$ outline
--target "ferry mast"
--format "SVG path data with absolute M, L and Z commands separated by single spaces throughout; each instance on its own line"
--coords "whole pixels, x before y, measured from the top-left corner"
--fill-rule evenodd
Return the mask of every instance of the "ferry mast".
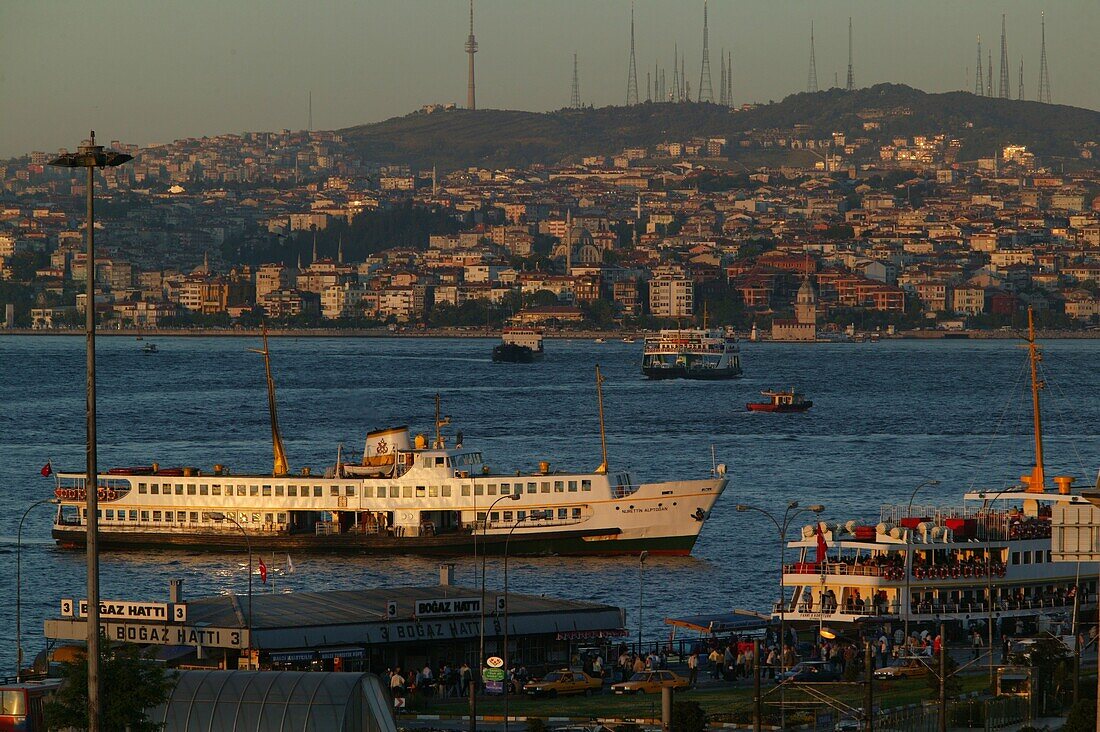
M 274 380 L 272 375 L 266 325 L 262 328 L 263 342 L 263 350 L 248 349 L 253 352 L 262 355 L 264 359 L 269 409 L 272 433 L 273 451 L 273 477 L 280 477 L 287 476 L 289 472 L 288 462 L 280 431 L 278 422 Z
M 1030 306 L 1028 312 L 1028 346 L 1031 377 L 1035 447 L 1035 466 L 1029 479 L 1027 492 L 1034 493 L 1045 493 L 1045 482 L 1040 403 L 1040 390 L 1045 387 L 1045 383 L 1038 378 L 1038 366 L 1043 357 L 1036 342 L 1034 323 L 1033 310 Z

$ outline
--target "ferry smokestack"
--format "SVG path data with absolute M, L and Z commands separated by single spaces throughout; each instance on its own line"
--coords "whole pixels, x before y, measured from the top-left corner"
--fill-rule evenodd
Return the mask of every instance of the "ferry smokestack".
M 442 586 L 450 586 L 454 584 L 454 575 L 455 565 L 452 563 L 441 564 L 439 570 L 439 584 Z

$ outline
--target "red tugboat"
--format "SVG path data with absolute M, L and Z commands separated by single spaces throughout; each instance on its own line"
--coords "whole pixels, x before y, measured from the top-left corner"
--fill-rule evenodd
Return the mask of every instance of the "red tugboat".
M 749 411 L 787 413 L 805 412 L 813 406 L 813 402 L 806 399 L 803 394 L 796 392 L 792 389 L 788 391 L 777 391 L 769 390 L 761 392 L 762 396 L 768 397 L 770 402 L 751 402 L 746 405 Z

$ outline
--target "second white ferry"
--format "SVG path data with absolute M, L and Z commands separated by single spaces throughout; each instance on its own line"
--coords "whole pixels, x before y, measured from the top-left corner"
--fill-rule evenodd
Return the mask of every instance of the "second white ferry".
M 651 379 L 683 378 L 688 379 L 730 379 L 742 376 L 739 347 L 735 336 L 730 330 L 704 329 L 662 329 L 657 336 L 646 336 L 642 364 L 643 375 Z
M 727 482 L 723 465 L 703 479 L 639 483 L 628 470 L 608 470 L 605 445 L 602 464 L 593 471 L 560 471 L 543 461 L 533 474 L 493 474 L 478 450 L 465 446 L 459 436 L 452 443 L 441 431 L 450 421 L 439 416 L 438 400 L 433 438 L 400 427 L 369 433 L 361 463 L 338 463 L 320 476 L 305 468 L 291 475 L 279 431 L 265 334 L 264 350 L 274 447 L 274 470 L 264 474 L 233 474 L 226 466 L 166 468 L 158 464 L 110 470 L 97 479 L 99 545 L 107 547 L 181 547 L 207 549 L 250 546 L 264 549 L 436 554 L 489 553 L 578 555 L 641 553 L 688 555 Z M 77 548 L 84 546 L 87 515 L 85 475 L 59 471 L 54 489 L 58 504 L 52 535 L 61 546 Z

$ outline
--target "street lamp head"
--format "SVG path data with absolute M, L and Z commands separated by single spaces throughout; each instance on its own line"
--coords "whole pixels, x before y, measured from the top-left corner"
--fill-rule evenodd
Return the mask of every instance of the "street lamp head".
M 936 479 L 932 479 L 927 482 L 926 485 L 931 486 L 936 486 L 940 485 L 940 481 Z
M 752 510 L 750 506 L 746 504 L 737 504 L 735 509 L 739 512 L 744 512 Z
M 791 501 L 788 505 L 788 510 L 794 509 L 798 507 L 799 505 L 799 501 L 795 500 L 796 501 Z
M 517 492 L 517 493 L 510 494 L 510 500 L 517 501 L 521 499 L 521 494 Z
M 828 640 L 832 640 L 836 639 L 837 635 L 835 631 L 828 627 L 824 626 L 819 629 L 819 635 L 823 638 Z
M 203 515 L 212 520 L 220 522 L 226 520 L 226 515 L 222 512 L 208 512 Z
M 825 506 L 821 504 L 816 504 L 809 507 L 809 510 L 816 514 L 820 514 L 825 510 Z
M 643 563 L 648 559 L 649 553 L 648 551 L 642 551 L 639 555 L 639 563 Z

